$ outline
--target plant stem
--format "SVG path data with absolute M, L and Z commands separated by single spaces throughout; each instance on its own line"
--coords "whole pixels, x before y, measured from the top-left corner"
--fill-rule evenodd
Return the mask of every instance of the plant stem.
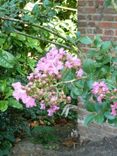
M 72 83 L 79 80 L 80 79 L 71 79 L 73 80 L 63 81 L 59 82 L 52 86 L 57 86 L 61 84 L 65 84 Z M 82 79 L 86 79 L 88 77 L 85 76 L 83 77 L 82 78 Z
M 56 42 L 45 39 L 38 37 L 34 36 L 24 33 L 20 32 L 16 30 L 14 32 L 21 35 L 35 39 L 40 40 L 44 42 L 50 43 L 56 45 L 69 49 L 73 49 L 72 48 L 63 44 L 57 43 Z
M 55 6 L 55 8 L 63 9 L 66 10 L 73 11 L 77 12 L 77 9 L 72 8 L 63 6 Z M 43 4 L 42 2 L 38 2 L 37 0 L 36 4 L 44 5 Z
M 44 30 L 53 34 L 61 38 L 66 41 L 69 41 L 64 37 L 62 36 L 55 32 L 54 32 L 48 28 L 43 26 L 31 23 L 21 20 L 13 18 L 11 18 L 7 16 L 5 17 L 0 17 L 0 19 L 5 20 L 13 21 L 14 22 L 18 22 L 24 24 L 30 25 Z
M 66 81 L 62 81 L 58 83 L 57 83 L 54 85 L 52 86 L 57 86 L 61 84 L 65 84 L 72 83 L 78 80 L 79 79 L 71 79 L 73 80 Z

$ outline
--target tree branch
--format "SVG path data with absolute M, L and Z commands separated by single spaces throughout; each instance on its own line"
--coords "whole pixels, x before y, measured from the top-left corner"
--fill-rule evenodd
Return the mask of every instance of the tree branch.
M 63 81 L 59 82 L 52 86 L 55 87 L 61 84 L 67 84 L 72 83 L 79 80 L 80 79 L 71 79 L 73 80 Z M 88 77 L 82 77 L 84 79 Z
M 55 6 L 55 8 L 57 8 L 65 10 L 73 11 L 77 12 L 77 9 L 67 7 L 63 6 Z M 37 2 L 37 4 L 42 5 L 44 4 L 41 2 Z
M 63 44 L 57 43 L 56 42 L 45 39 L 38 37 L 34 36 L 24 33 L 20 32 L 16 30 L 14 32 L 21 35 L 32 38 L 37 40 L 41 40 L 41 41 L 49 43 L 60 46 L 64 48 L 70 49 L 71 51 L 72 48 Z
M 44 30 L 53 34 L 59 37 L 60 38 L 61 38 L 66 41 L 69 41 L 64 37 L 62 36 L 55 32 L 54 32 L 48 28 L 43 26 L 31 23 L 21 20 L 12 18 L 5 16 L 7 17 L 0 17 L 0 19 L 5 20 L 13 21 L 14 22 L 18 22 L 24 24 L 30 25 Z

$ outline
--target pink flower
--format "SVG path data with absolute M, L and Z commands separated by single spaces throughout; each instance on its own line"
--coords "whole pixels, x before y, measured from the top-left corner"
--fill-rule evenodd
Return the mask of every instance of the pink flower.
M 50 108 L 52 108 L 55 113 L 58 109 L 59 111 L 59 107 L 56 105 L 54 105 Z
M 82 72 L 84 71 L 80 68 L 76 73 L 77 78 L 81 78 L 82 77 L 84 72 Z
M 117 115 L 117 102 L 114 102 L 113 106 L 112 104 L 111 107 L 111 113 L 114 117 L 115 116 Z
M 58 75 L 61 69 L 62 71 L 63 67 L 63 63 L 62 60 L 61 60 L 64 55 L 65 51 L 64 53 L 63 49 L 60 49 L 60 54 L 59 51 L 57 48 L 53 48 L 49 51 L 50 52 L 46 54 L 46 56 L 39 60 L 38 65 L 37 63 L 36 71 L 37 69 L 39 73 L 40 72 L 42 71 L 44 73 L 51 75 Z
M 67 61 L 65 62 L 67 62 L 66 65 L 68 64 L 68 61 L 70 65 L 75 68 L 78 67 L 82 66 L 81 65 L 81 60 L 75 56 L 72 55 L 68 53 L 66 56 Z
M 40 106 L 41 111 L 42 110 L 45 110 L 46 108 L 46 107 L 45 103 L 40 103 L 41 108 Z
M 13 95 L 14 99 L 15 97 L 18 102 L 20 99 L 24 99 L 25 96 L 26 98 L 26 91 L 21 89 L 17 90 L 14 90 Z
M 59 99 L 58 98 L 57 96 L 52 96 L 50 100 L 51 103 L 57 103 L 55 102 Z
M 80 67 L 81 65 L 81 60 L 75 57 L 73 59 L 73 66 L 76 67 Z
M 20 82 L 15 82 L 17 83 L 13 83 L 12 86 L 14 89 L 20 89 L 22 86 Z
M 73 67 L 72 63 L 68 61 L 66 61 L 65 66 L 66 67 L 70 69 Z
M 54 113 L 52 109 L 51 108 L 47 110 L 48 114 L 48 116 L 53 116 Z
M 15 99 L 16 97 L 16 101 L 17 99 L 18 101 L 26 96 L 26 92 L 23 88 L 22 90 L 23 87 L 20 82 L 15 82 L 17 83 L 13 83 L 12 86 L 14 88 L 13 95 Z
M 55 105 L 53 105 L 46 111 L 48 112 L 48 116 L 52 116 L 55 112 L 59 110 L 59 107 Z
M 22 86 L 20 82 L 16 82 L 18 83 L 13 83 L 12 85 L 14 89 L 13 95 L 15 99 L 16 98 L 17 101 L 22 100 L 22 101 L 26 106 L 27 107 L 29 108 L 30 107 L 36 106 L 35 99 L 27 95 L 27 94 L 25 89 L 21 89 L 25 87 L 23 86 Z
M 21 100 L 22 100 L 22 101 L 26 106 L 28 108 L 36 106 L 35 99 L 27 95 L 23 96 Z
M 102 81 L 103 82 L 94 82 L 93 84 L 92 93 L 97 96 L 97 100 L 100 104 L 104 98 L 109 91 L 109 90 L 106 84 Z

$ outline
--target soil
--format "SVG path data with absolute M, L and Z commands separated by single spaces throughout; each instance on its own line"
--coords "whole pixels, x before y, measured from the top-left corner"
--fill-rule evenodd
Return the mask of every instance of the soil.
M 40 144 L 35 144 L 28 138 L 29 139 L 25 139 L 15 145 L 12 151 L 10 156 L 117 156 L 117 137 L 109 138 L 103 138 L 103 139 L 99 141 L 82 140 L 81 141 L 79 136 L 74 129 L 75 128 L 69 125 L 65 126 L 63 126 L 57 127 L 56 135 L 58 135 L 60 139 L 60 141 L 56 143 L 52 143 L 45 145 L 47 146 Z

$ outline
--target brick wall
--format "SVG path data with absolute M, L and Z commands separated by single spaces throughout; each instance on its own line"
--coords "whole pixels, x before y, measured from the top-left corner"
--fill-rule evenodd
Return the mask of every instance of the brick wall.
M 99 34 L 102 38 L 104 40 L 116 40 L 117 42 L 117 12 L 112 8 L 105 8 L 103 4 L 103 1 L 105 0 L 79 0 L 78 3 L 78 28 L 82 35 L 86 34 L 86 35 L 90 36 L 94 36 L 95 34 Z

